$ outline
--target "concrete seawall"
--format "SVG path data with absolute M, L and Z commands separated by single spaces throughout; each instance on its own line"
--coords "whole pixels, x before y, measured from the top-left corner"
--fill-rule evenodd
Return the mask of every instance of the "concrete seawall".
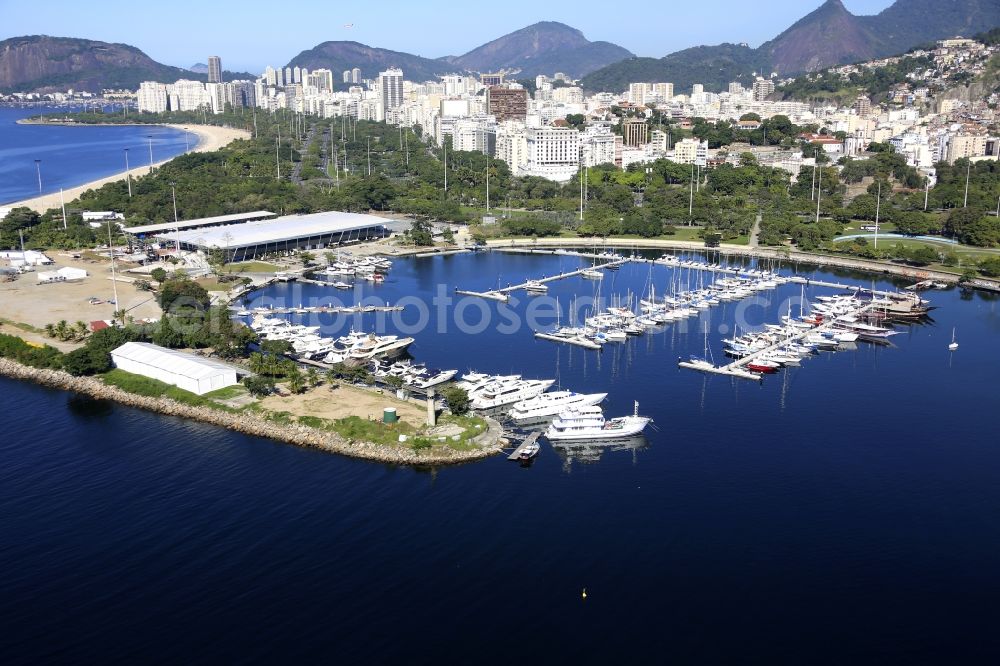
M 248 435 L 266 438 L 352 457 L 384 463 L 404 465 L 449 465 L 481 460 L 501 452 L 499 424 L 491 422 L 489 430 L 473 440 L 479 446 L 471 451 L 433 450 L 419 451 L 382 445 L 370 442 L 345 439 L 337 434 L 299 424 L 285 424 L 275 423 L 250 413 L 232 413 L 205 407 L 192 406 L 161 397 L 157 398 L 135 395 L 91 377 L 75 377 L 62 371 L 32 368 L 8 359 L 0 358 L 0 375 L 15 379 L 31 381 L 44 386 L 84 394 L 97 399 L 103 399 L 169 416 L 175 416 L 222 427 Z

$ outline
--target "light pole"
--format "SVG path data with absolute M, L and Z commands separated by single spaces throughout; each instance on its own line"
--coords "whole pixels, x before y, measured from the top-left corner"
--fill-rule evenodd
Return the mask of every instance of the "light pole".
M 185 134 L 185 153 L 188 153 L 190 149 L 189 146 L 189 137 L 188 128 L 186 127 L 184 128 Z
M 153 135 L 147 135 L 149 152 L 149 172 L 152 173 L 153 169 L 153 156 L 152 141 Z
M 130 199 L 132 196 L 132 192 L 130 176 L 129 160 L 128 159 L 129 148 L 124 148 L 125 162 L 126 172 L 126 176 L 128 188 L 128 195 Z
M 40 195 L 42 192 L 42 183 L 40 171 L 40 165 L 41 159 L 35 159 L 34 162 L 36 167 L 36 171 L 38 184 L 38 189 Z
M 178 215 L 177 208 L 175 187 L 175 183 L 171 182 L 172 200 L 173 204 L 173 208 L 175 223 L 178 222 Z

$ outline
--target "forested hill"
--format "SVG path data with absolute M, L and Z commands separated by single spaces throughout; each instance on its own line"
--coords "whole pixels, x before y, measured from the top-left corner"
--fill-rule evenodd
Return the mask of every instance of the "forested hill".
M 159 63 L 134 46 L 83 39 L 37 35 L 11 38 L 0 42 L 0 92 L 50 92 L 71 89 L 98 93 L 103 89 L 137 89 L 140 83 L 147 80 L 169 83 L 179 79 L 206 80 L 206 75 Z M 225 79 L 254 78 L 252 74 L 226 72 Z

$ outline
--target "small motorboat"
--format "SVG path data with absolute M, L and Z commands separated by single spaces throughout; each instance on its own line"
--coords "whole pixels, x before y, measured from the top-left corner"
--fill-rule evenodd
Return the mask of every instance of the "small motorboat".
M 523 446 L 518 453 L 518 460 L 523 461 L 527 461 L 537 456 L 540 450 L 540 446 L 536 441 Z

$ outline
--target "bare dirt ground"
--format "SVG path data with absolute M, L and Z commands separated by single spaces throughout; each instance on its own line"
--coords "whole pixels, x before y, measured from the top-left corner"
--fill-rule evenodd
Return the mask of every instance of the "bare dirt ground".
M 399 400 L 390 394 L 379 395 L 371 391 L 344 385 L 337 385 L 332 391 L 328 383 L 299 395 L 283 396 L 270 396 L 260 401 L 260 406 L 268 410 L 279 412 L 284 411 L 297 416 L 310 416 L 333 420 L 354 416 L 364 419 L 382 420 L 384 407 L 395 407 L 400 420 L 417 427 L 424 423 L 426 416 L 426 410 L 414 403 Z
M 116 308 L 113 304 L 114 288 L 111 278 L 110 262 L 91 262 L 84 259 L 75 259 L 49 252 L 49 257 L 56 261 L 55 265 L 39 267 L 33 272 L 22 274 L 14 282 L 0 282 L 0 317 L 7 320 L 24 323 L 41 330 L 47 324 L 65 320 L 71 324 L 79 320 L 89 323 L 94 320 L 111 319 Z M 120 307 L 126 309 L 128 314 L 136 319 L 160 317 L 161 312 L 153 293 L 139 291 L 131 284 L 119 282 L 117 288 Z M 38 284 L 36 272 L 55 270 L 65 266 L 85 269 L 90 274 L 83 281 L 46 284 Z M 63 349 L 78 346 L 71 344 L 60 344 L 42 335 L 35 335 L 5 324 L 4 333 L 16 334 L 40 342 L 46 342 Z M 90 305 L 88 301 L 92 296 L 105 302 L 98 305 Z

